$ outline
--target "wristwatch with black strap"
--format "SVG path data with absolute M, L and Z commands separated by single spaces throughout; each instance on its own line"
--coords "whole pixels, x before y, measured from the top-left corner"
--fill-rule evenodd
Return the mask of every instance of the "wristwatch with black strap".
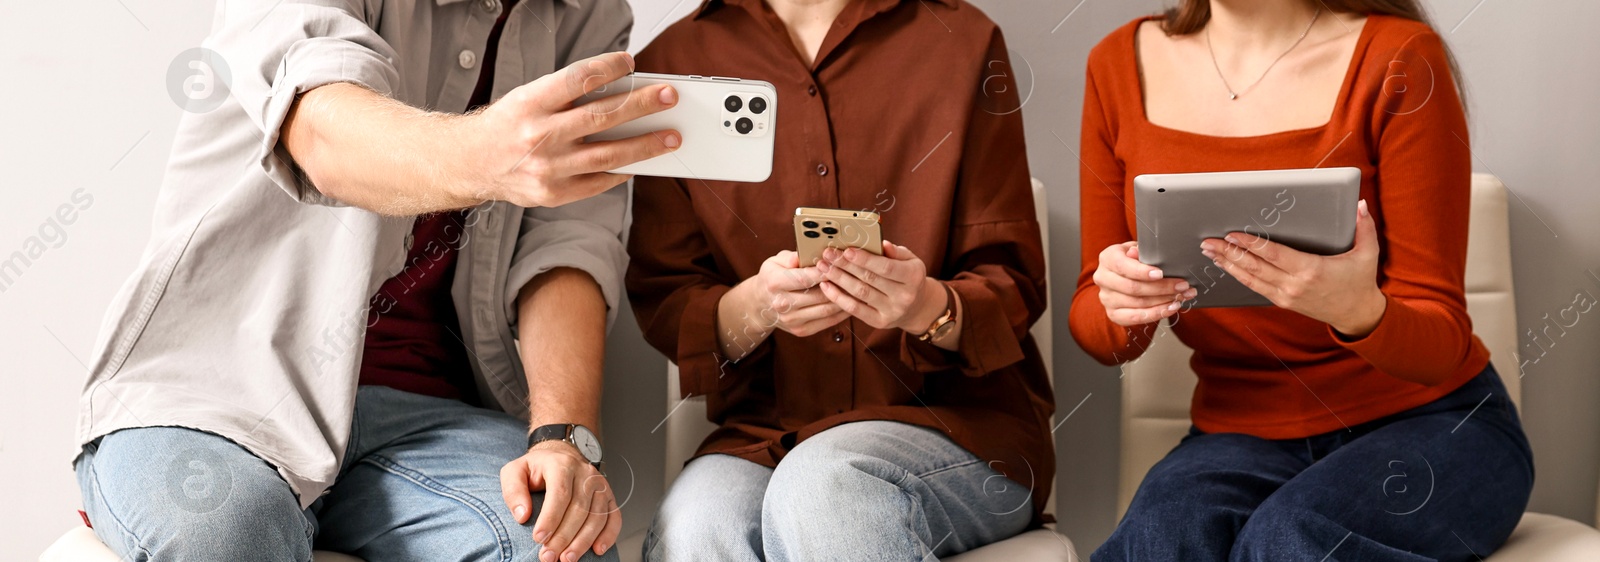
M 534 429 L 530 434 L 528 440 L 529 449 L 542 442 L 555 440 L 564 441 L 574 446 L 588 462 L 598 468 L 602 466 L 602 449 L 598 439 L 593 432 L 586 427 L 578 424 L 549 424 Z

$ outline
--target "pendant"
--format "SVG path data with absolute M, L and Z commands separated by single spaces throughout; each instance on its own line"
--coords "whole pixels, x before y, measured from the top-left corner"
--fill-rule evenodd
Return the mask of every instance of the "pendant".
M 1238 94 L 1231 92 L 1230 93 L 1230 101 L 1234 101 L 1238 99 Z

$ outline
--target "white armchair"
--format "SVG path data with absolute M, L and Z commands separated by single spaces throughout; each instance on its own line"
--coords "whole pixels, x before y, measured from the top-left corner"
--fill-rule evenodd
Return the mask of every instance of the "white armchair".
M 1163 325 L 1159 335 L 1143 357 L 1123 366 L 1121 474 L 1119 488 L 1119 517 L 1126 509 L 1146 472 L 1179 442 L 1190 426 L 1189 405 L 1196 378 L 1187 362 L 1191 352 Z M 1520 404 L 1520 379 L 1518 375 L 1516 315 L 1512 280 L 1506 190 L 1494 176 L 1479 174 L 1473 178 L 1466 284 L 1468 307 L 1475 333 L 1489 348 L 1512 399 Z M 1600 561 L 1600 530 L 1552 515 L 1528 513 L 1506 544 L 1487 561 L 1538 560 L 1548 562 Z

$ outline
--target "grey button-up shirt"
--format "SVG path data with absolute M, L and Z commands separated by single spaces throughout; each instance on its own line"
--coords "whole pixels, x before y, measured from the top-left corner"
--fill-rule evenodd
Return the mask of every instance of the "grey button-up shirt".
M 370 299 L 382 282 L 400 271 L 413 218 L 386 217 L 326 199 L 296 171 L 287 153 L 277 147 L 280 128 L 297 94 L 334 82 L 356 83 L 414 106 L 453 113 L 465 110 L 477 82 L 488 35 L 502 8 L 500 0 L 288 0 L 219 3 L 213 29 L 203 46 L 219 55 L 232 74 L 220 106 L 213 101 L 182 116 L 153 218 L 152 237 L 136 270 L 115 298 L 102 327 L 80 407 L 77 438 L 80 445 L 121 428 L 176 425 L 220 434 L 275 465 L 307 507 L 332 484 L 347 446 Z M 620 240 L 627 220 L 628 192 L 624 185 L 592 199 L 556 208 L 527 209 L 496 201 L 470 211 L 452 292 L 480 395 L 492 407 L 526 418 L 529 394 L 514 342 L 515 296 L 532 277 L 555 267 L 585 270 L 600 284 L 614 320 L 627 258 Z M 582 58 L 625 48 L 632 14 L 624 0 L 521 0 L 510 15 L 499 42 L 493 85 L 494 97 Z

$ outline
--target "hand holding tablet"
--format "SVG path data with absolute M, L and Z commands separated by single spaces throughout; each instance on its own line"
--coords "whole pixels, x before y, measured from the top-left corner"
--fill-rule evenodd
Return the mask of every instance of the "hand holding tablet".
M 1386 300 L 1377 287 L 1378 242 L 1376 228 L 1364 202 L 1359 203 L 1360 170 L 1353 168 L 1147 175 L 1135 177 L 1135 200 L 1139 242 L 1108 247 L 1101 255 L 1101 266 L 1095 277 L 1111 320 L 1126 326 L 1152 322 L 1188 307 L 1279 306 L 1328 323 L 1347 336 L 1368 333 L 1382 315 Z

